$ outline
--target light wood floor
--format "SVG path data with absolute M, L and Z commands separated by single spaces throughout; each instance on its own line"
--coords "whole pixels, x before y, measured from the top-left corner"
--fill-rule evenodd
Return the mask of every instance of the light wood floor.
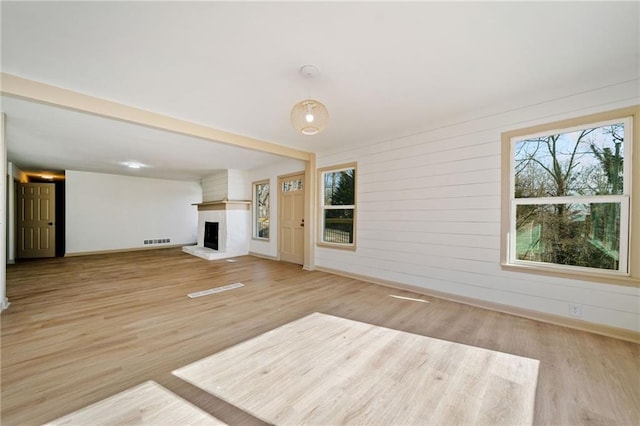
M 539 361 L 523 357 L 423 336 L 316 312 L 172 372 L 177 376 L 272 424 L 285 425 L 422 425 L 428 422 L 435 425 L 490 425 L 495 426 L 532 425 Z
M 1 425 L 38 424 L 50 421 L 151 379 L 228 424 L 262 424 L 259 420 L 170 374 L 176 369 L 313 312 L 320 312 L 381 326 L 540 360 L 534 423 L 554 425 L 593 424 L 635 425 L 640 423 L 640 345 L 387 288 L 319 272 L 302 271 L 299 266 L 251 257 L 237 258 L 238 262 L 207 261 L 182 253 L 176 249 L 33 261 L 7 266 L 7 293 L 12 305 L 2 315 Z M 241 281 L 245 287 L 191 300 L 185 294 Z M 390 297 L 391 294 L 426 299 L 430 304 Z
M 112 426 L 116 425 L 161 426 L 227 426 L 226 424 L 167 390 L 153 381 L 148 381 L 55 420 L 44 426 Z

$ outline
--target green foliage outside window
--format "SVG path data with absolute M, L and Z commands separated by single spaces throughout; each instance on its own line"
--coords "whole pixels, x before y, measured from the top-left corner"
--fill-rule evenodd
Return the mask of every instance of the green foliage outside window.
M 324 173 L 323 183 L 324 193 L 323 197 L 324 204 L 323 219 L 323 233 L 322 238 L 324 242 L 354 244 L 354 222 L 355 200 L 355 168 L 345 170 Z

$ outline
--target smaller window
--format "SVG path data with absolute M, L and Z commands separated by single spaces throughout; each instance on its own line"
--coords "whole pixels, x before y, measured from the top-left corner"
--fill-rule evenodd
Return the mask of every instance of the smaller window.
M 321 199 L 320 204 L 321 211 L 320 218 L 320 242 L 324 244 L 354 248 L 355 244 L 356 214 L 356 164 L 350 164 L 335 167 L 320 169 Z
M 282 183 L 282 192 L 299 191 L 303 190 L 303 179 L 294 179 L 292 180 L 287 180 Z
M 270 225 L 270 185 L 268 180 L 266 181 L 257 182 L 253 184 L 254 206 L 254 238 L 267 240 L 269 239 Z

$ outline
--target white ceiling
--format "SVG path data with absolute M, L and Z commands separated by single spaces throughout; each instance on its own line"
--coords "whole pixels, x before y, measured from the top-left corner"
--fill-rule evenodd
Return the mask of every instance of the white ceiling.
M 212 170 L 233 168 L 246 170 L 284 161 L 283 157 L 211 142 L 195 138 L 127 123 L 8 97 L 2 97 L 2 107 L 8 114 L 7 138 L 10 142 L 8 149 L 10 160 L 26 171 L 42 172 L 61 171 L 67 169 L 181 180 L 196 180 L 211 174 Z M 139 169 L 126 168 L 124 163 L 141 163 L 143 167 Z
M 263 140 L 316 152 L 344 146 L 378 142 L 426 130 L 448 123 L 637 78 L 640 73 L 640 2 L 490 2 L 383 2 L 1 2 L 3 72 Z M 120 162 L 134 160 L 151 165 L 138 173 L 177 179 L 195 179 L 219 168 L 249 169 L 274 161 L 275 157 L 69 111 L 2 97 L 2 110 L 6 112 L 9 158 L 21 167 L 68 169 L 124 173 Z M 309 95 L 323 102 L 329 108 L 330 126 L 317 136 L 299 136 L 291 127 L 288 115 L 293 104 Z M 308 85 L 297 73 L 301 64 L 316 64 L 322 73 Z

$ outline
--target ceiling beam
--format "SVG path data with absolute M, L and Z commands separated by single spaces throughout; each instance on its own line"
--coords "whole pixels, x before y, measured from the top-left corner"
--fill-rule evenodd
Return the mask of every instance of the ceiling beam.
M 119 103 L 31 80 L 5 73 L 0 73 L 0 94 L 25 99 L 94 115 L 149 127 L 220 143 L 300 160 L 307 161 L 311 158 L 311 153 L 265 141 L 213 128 Z

